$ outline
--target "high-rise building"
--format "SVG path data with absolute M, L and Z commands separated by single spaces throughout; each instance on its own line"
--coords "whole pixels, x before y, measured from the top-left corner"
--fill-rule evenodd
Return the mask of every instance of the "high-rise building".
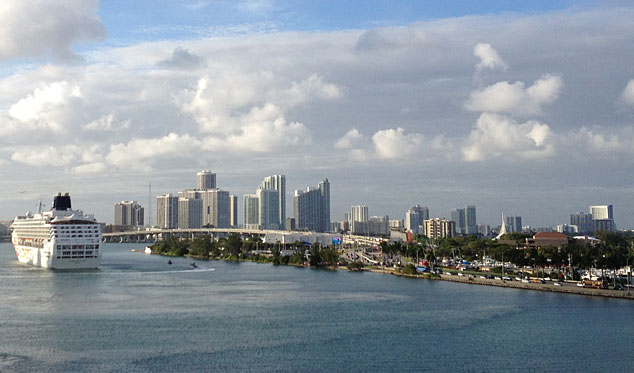
M 230 208 L 230 193 L 217 188 L 215 189 L 210 189 L 205 191 L 203 195 L 203 222 L 204 226 L 209 226 L 217 228 L 229 228 L 230 226 L 231 215 Z
M 204 170 L 197 173 L 197 189 L 201 190 L 216 189 L 216 174 L 208 170 Z
M 368 221 L 369 217 L 369 211 L 367 206 L 361 205 L 351 206 L 351 221 L 354 222 L 354 221 L 359 222 L 364 222 Z
M 172 229 L 178 227 L 178 197 L 170 194 L 157 196 L 157 207 L 156 211 L 157 217 L 156 221 L 158 227 L 163 228 Z
M 433 239 L 438 239 L 450 237 L 454 237 L 454 234 L 456 230 L 455 226 L 455 222 L 451 220 L 438 218 L 428 219 L 423 222 L 424 228 L 424 233 L 428 238 Z
M 278 191 L 270 189 L 265 189 L 257 188 L 256 195 L 258 199 L 258 207 L 259 216 L 258 223 L 261 229 L 271 229 L 273 230 L 280 229 L 279 218 L 279 203 L 278 199 L 279 195 Z
M 477 234 L 476 208 L 474 205 L 469 205 L 465 207 L 465 222 L 466 234 L 470 235 Z
M 202 228 L 202 199 L 182 198 L 178 198 L 178 228 L 183 229 Z
M 114 224 L 120 226 L 130 226 L 135 227 L 144 225 L 144 208 L 135 201 L 121 201 L 123 202 L 116 203 L 114 207 L 115 213 L 114 220 Z
M 465 214 L 465 213 L 464 209 L 460 208 L 456 209 L 451 210 L 451 221 L 453 221 L 455 226 L 456 232 L 456 234 L 463 235 L 466 233 Z
M 405 226 L 406 230 L 419 235 L 422 231 L 422 227 L 423 221 L 429 219 L 429 210 L 427 207 L 423 207 L 419 205 L 415 205 L 408 210 L 405 215 Z
M 238 226 L 238 201 L 237 196 L 233 195 L 229 195 L 230 209 L 230 225 L 232 228 Z
M 507 233 L 518 232 L 522 232 L 522 221 L 521 216 L 512 216 L 504 215 L 504 219 L 505 223 L 507 226 Z
M 285 175 L 274 175 L 265 177 L 260 186 L 261 189 L 268 190 L 273 190 L 277 191 L 278 195 L 278 216 L 276 224 L 280 227 L 285 226 L 286 216 L 286 188 Z
M 259 229 L 259 200 L 256 194 L 245 194 L 243 197 L 244 221 L 244 227 L 247 229 Z
M 578 233 L 585 234 L 590 234 L 594 233 L 594 226 L 592 216 L 592 214 L 587 214 L 583 212 L 576 213 L 570 214 L 570 225 L 577 226 Z
M 592 216 L 593 221 L 594 220 L 611 219 L 613 220 L 614 219 L 613 212 L 613 206 L 611 205 L 595 205 L 593 206 L 589 206 L 589 211 Z
M 327 178 L 318 184 L 317 188 L 312 188 L 308 187 L 305 191 L 296 190 L 294 196 L 294 214 L 296 221 L 296 225 L 299 229 L 303 229 L 318 232 L 326 232 L 330 227 L 330 185 Z
M 451 210 L 451 219 L 455 224 L 456 233 L 463 235 L 477 234 L 476 207 L 472 205 L 468 205 L 464 208 L 459 208 Z

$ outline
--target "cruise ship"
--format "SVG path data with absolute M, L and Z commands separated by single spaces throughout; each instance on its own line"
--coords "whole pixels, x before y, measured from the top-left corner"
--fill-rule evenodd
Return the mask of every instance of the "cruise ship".
M 90 269 L 97 268 L 101 262 L 101 247 L 102 237 L 101 226 L 92 215 L 86 215 L 80 210 L 72 210 L 69 193 L 59 194 L 54 197 L 52 210 L 34 214 L 28 213 L 24 216 L 17 216 L 11 226 L 12 230 L 12 241 L 19 262 L 45 268 L 58 269 Z

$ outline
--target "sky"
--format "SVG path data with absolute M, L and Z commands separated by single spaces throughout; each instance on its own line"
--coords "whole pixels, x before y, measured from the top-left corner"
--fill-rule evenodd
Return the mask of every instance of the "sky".
M 370 214 L 403 220 L 406 209 L 415 204 L 428 206 L 432 217 L 449 217 L 452 208 L 476 205 L 478 222 L 498 226 L 502 213 L 523 216 L 523 223 L 539 228 L 569 222 L 569 215 L 597 204 L 613 204 L 616 224 L 621 230 L 634 228 L 634 22 L 634 4 L 617 1 L 320 1 L 222 1 L 35 0 L 2 2 L 0 11 L 0 220 L 36 210 L 40 199 L 49 205 L 56 192 L 71 192 L 74 206 L 95 214 L 98 220 L 112 224 L 115 201 L 137 200 L 148 210 L 150 180 L 154 212 L 156 195 L 195 187 L 197 170 L 216 171 L 218 187 L 240 196 L 254 191 L 266 175 L 285 174 L 287 182 L 287 216 L 292 216 L 292 191 L 316 185 L 326 177 L 331 183 L 331 220 L 339 221 L 352 205 L 368 205 Z

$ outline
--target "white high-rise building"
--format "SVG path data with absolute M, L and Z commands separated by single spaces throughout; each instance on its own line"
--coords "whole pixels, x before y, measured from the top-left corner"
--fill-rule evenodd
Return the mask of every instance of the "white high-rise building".
M 269 189 L 263 189 L 257 188 L 256 195 L 258 199 L 258 207 L 259 216 L 258 223 L 261 229 L 271 229 L 273 230 L 280 229 L 279 218 L 279 210 L 278 191 Z
M 613 206 L 611 205 L 595 205 L 593 206 L 589 206 L 589 211 L 592 216 L 592 220 L 614 219 L 613 214 Z
M 202 199 L 178 198 L 178 228 L 184 229 L 201 228 L 202 226 Z
M 115 209 L 115 215 L 114 224 L 121 226 L 131 226 L 135 227 L 144 225 L 144 208 L 135 201 L 121 201 L 123 202 L 116 203 L 114 207 Z
M 173 229 L 178 227 L 178 197 L 170 194 L 157 196 L 157 207 L 156 211 L 157 217 L 157 226 L 161 228 Z
M 423 207 L 419 205 L 415 205 L 409 209 L 406 213 L 405 218 L 405 226 L 406 230 L 416 234 L 422 233 L 422 229 L 423 221 L 429 219 L 429 210 L 427 207 Z
M 274 175 L 265 177 L 260 186 L 260 189 L 267 190 L 273 190 L 277 191 L 278 195 L 278 209 L 278 216 L 276 220 L 276 224 L 280 227 L 284 226 L 286 219 L 286 188 L 285 175 Z
M 197 189 L 201 190 L 216 189 L 216 174 L 208 170 L 204 170 L 197 173 Z
M 237 227 L 238 225 L 238 201 L 237 196 L 233 195 L 229 195 L 230 205 L 230 226 L 233 227 Z
M 360 205 L 356 205 L 351 207 L 351 221 L 364 222 L 368 221 L 369 217 L 369 211 L 367 206 Z

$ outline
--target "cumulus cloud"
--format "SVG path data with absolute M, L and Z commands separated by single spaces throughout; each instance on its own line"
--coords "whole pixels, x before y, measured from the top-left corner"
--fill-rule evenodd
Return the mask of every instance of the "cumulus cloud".
M 70 145 L 62 147 L 48 146 L 39 146 L 36 150 L 32 147 L 23 147 L 13 153 L 10 157 L 13 161 L 37 167 L 58 167 L 67 165 L 76 160 L 81 151 L 77 146 Z
M 203 68 L 207 65 L 205 60 L 199 56 L 192 53 L 188 50 L 180 46 L 176 47 L 169 58 L 158 63 L 158 66 L 162 68 L 175 69 L 196 69 Z
M 267 104 L 262 107 L 255 107 L 248 113 L 237 119 L 238 131 L 224 135 L 207 136 L 202 147 L 209 152 L 239 152 L 258 153 L 276 151 L 284 151 L 284 149 L 295 149 L 310 144 L 311 140 L 311 134 L 302 123 L 295 122 L 287 123 L 280 108 L 272 104 Z
M 513 119 L 503 115 L 488 113 L 482 113 L 477 121 L 477 125 L 468 136 L 462 149 L 463 159 L 470 162 L 481 161 L 491 158 L 503 157 L 512 160 L 516 157 L 526 159 L 535 159 L 548 157 L 555 154 L 555 148 L 553 142 L 553 135 L 548 125 L 533 120 L 522 123 L 518 123 Z
M 490 44 L 484 43 L 479 43 L 475 45 L 473 52 L 475 57 L 476 57 L 480 60 L 476 66 L 476 70 L 480 71 L 488 69 L 491 70 L 501 70 L 506 71 L 508 67 L 507 63 L 499 56 L 497 52 Z
M 621 95 L 621 99 L 626 103 L 632 105 L 634 105 L 634 79 L 630 79 L 632 80 L 629 80 L 626 86 Z
M 620 155 L 626 155 L 629 157 L 634 151 L 634 128 L 629 127 L 619 131 L 612 131 L 612 133 L 606 134 L 606 130 L 599 126 L 587 127 L 583 126 L 579 131 L 569 136 L 574 140 L 575 144 L 582 146 L 582 150 L 589 151 L 591 154 L 607 156 L 611 158 Z
M 375 151 L 379 158 L 391 160 L 404 159 L 409 157 L 419 151 L 423 143 L 424 138 L 422 134 L 406 134 L 404 129 L 400 127 L 396 129 L 389 129 L 377 131 L 372 137 Z
M 542 112 L 542 106 L 553 103 L 558 97 L 563 85 L 563 80 L 558 76 L 547 74 L 535 81 L 531 86 L 525 88 L 525 82 L 520 82 L 510 83 L 506 81 L 499 82 L 480 90 L 472 92 L 465 106 L 468 110 L 475 111 L 498 113 L 521 114 L 537 114 Z
M 349 149 L 353 148 L 358 147 L 364 138 L 362 134 L 354 127 L 348 131 L 344 136 L 338 139 L 334 146 L 338 149 Z
M 79 86 L 70 84 L 65 81 L 60 81 L 35 89 L 33 93 L 21 99 L 16 103 L 10 107 L 8 113 L 10 117 L 24 124 L 23 129 L 43 128 L 58 131 L 62 130 L 63 126 L 63 117 L 67 114 L 64 108 L 75 100 L 81 98 L 81 94 Z
M 157 138 L 140 138 L 134 139 L 125 144 L 122 143 L 110 145 L 108 154 L 106 155 L 105 159 L 108 164 L 122 169 L 127 169 L 141 171 L 150 171 L 152 168 L 148 161 L 152 161 L 158 158 L 171 157 L 179 158 L 189 156 L 189 153 L 200 151 L 200 141 L 189 135 L 179 135 L 175 133 L 169 133 L 168 135 Z
M 72 50 L 73 45 L 77 42 L 101 40 L 105 37 L 106 31 L 97 14 L 99 0 L 67 0 L 63 1 L 47 0 L 32 0 L 30 1 L 4 1 L 0 3 L 0 60 L 28 57 L 48 56 L 65 61 L 73 61 L 80 58 Z

